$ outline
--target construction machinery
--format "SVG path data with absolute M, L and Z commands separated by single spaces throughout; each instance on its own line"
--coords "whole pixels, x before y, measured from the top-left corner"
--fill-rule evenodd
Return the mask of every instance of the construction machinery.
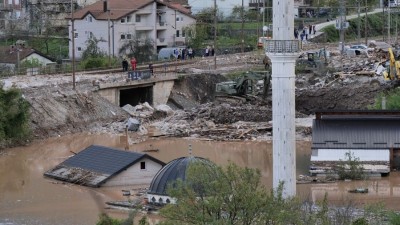
M 400 79 L 400 61 L 396 61 L 395 55 L 394 54 L 392 48 L 390 48 L 388 49 L 389 57 L 389 65 L 386 66 L 386 71 L 383 71 L 382 73 L 385 80 L 391 80 Z
M 327 63 L 328 57 L 326 50 L 324 48 L 317 51 L 309 51 L 304 54 L 302 54 L 296 62 L 297 66 L 304 67 L 301 69 L 308 70 L 313 70 L 316 68 L 320 68 L 324 67 Z
M 223 102 L 228 102 L 243 103 L 247 101 L 255 100 L 260 98 L 259 95 L 262 94 L 262 99 L 265 100 L 267 96 L 270 84 L 271 74 L 267 71 L 256 72 L 254 71 L 249 71 L 241 75 L 235 80 L 217 83 L 214 97 L 215 100 Z

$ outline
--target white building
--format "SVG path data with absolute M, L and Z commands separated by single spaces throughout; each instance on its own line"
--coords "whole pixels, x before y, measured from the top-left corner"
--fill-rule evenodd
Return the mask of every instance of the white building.
M 135 38 L 144 39 L 148 38 L 154 42 L 154 49 L 158 50 L 164 47 L 183 45 L 185 44 L 189 35 L 187 30 L 190 26 L 195 24 L 195 20 L 188 9 L 179 4 L 173 3 L 169 3 L 157 0 L 137 0 L 133 1 L 119 0 L 108 0 L 107 3 L 99 1 L 80 10 L 74 13 L 75 56 L 79 59 L 86 46 L 86 41 L 92 37 L 102 40 L 97 44 L 101 50 L 114 56 L 119 56 L 119 50 L 124 43 Z M 69 46 L 70 58 L 72 58 L 72 43 L 70 42 Z M 71 41 L 72 28 L 70 20 L 69 35 Z
M 400 112 L 387 110 L 343 111 L 330 111 L 316 111 L 316 119 L 313 121 L 312 148 L 310 171 L 312 175 L 332 173 L 339 162 L 349 160 L 345 153 L 350 153 L 352 157 L 356 157 L 363 167 L 365 173 L 382 174 L 386 175 L 393 169 L 398 170 L 400 167 L 400 137 L 399 133 L 400 129 Z

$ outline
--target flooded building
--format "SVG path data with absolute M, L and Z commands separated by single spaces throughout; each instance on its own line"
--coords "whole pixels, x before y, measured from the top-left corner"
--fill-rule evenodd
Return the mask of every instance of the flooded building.
M 148 185 L 156 174 L 156 173 L 166 164 L 146 154 L 127 151 L 101 146 L 95 145 L 91 145 L 74 156 L 66 160 L 52 169 L 44 173 L 44 176 L 72 183 L 95 187 L 103 186 L 138 185 Z
M 316 112 L 316 118 L 313 122 L 312 131 L 312 148 L 310 172 L 313 175 L 330 173 L 334 172 L 334 167 L 341 161 L 347 161 L 346 153 L 350 153 L 352 157 L 360 162 L 366 173 L 379 174 L 388 174 L 393 169 L 398 170 L 400 166 L 400 111 L 376 110 L 374 111 L 370 110 L 368 111 L 320 111 Z

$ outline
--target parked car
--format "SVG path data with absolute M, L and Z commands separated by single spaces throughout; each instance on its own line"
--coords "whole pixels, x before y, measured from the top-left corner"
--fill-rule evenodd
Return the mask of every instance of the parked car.
M 351 44 L 350 49 L 360 50 L 370 52 L 374 50 L 374 48 L 370 48 L 367 46 L 363 44 L 359 44 L 357 45 L 352 45 Z

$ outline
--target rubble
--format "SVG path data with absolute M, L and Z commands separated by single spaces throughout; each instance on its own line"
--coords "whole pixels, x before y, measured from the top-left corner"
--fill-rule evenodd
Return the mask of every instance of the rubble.
M 208 57 L 201 59 L 197 59 L 190 64 L 179 65 L 179 71 L 192 73 L 179 78 L 174 87 L 167 105 L 151 106 L 148 102 L 136 106 L 126 105 L 121 108 L 104 100 L 96 92 L 98 83 L 104 83 L 124 81 L 126 74 L 122 73 L 93 75 L 77 74 L 77 91 L 72 90 L 71 76 L 57 75 L 16 76 L 2 79 L 5 88 L 17 87 L 22 89 L 25 97 L 30 103 L 32 107 L 32 127 L 37 137 L 45 137 L 77 132 L 88 131 L 95 133 L 116 133 L 125 134 L 126 126 L 129 118 L 137 119 L 141 123 L 134 135 L 148 135 L 153 137 L 166 136 L 201 138 L 211 140 L 267 140 L 271 139 L 272 119 L 271 95 L 265 103 L 255 102 L 248 104 L 233 104 L 213 102 L 213 94 L 216 83 L 228 80 L 221 74 L 226 74 L 239 71 L 251 70 L 255 68 L 263 68 L 262 60 L 264 56 L 259 51 L 240 54 L 217 56 L 217 70 L 213 70 L 214 58 Z M 340 55 L 337 44 L 320 45 L 313 43 L 308 43 L 303 46 L 305 51 L 324 48 L 330 54 L 326 64 L 321 68 L 312 69 L 310 73 L 296 73 L 296 116 L 298 120 L 312 114 L 317 109 L 365 109 L 375 101 L 375 97 L 383 91 L 389 90 L 397 85 L 392 82 L 385 81 L 381 75 L 383 62 L 387 59 L 387 52 L 382 47 L 377 47 L 367 55 L 344 56 Z M 307 124 L 303 123 L 296 129 L 298 137 L 302 138 L 311 136 L 311 120 L 307 120 Z M 376 41 L 374 46 L 384 46 Z M 141 140 L 137 137 L 135 141 Z

